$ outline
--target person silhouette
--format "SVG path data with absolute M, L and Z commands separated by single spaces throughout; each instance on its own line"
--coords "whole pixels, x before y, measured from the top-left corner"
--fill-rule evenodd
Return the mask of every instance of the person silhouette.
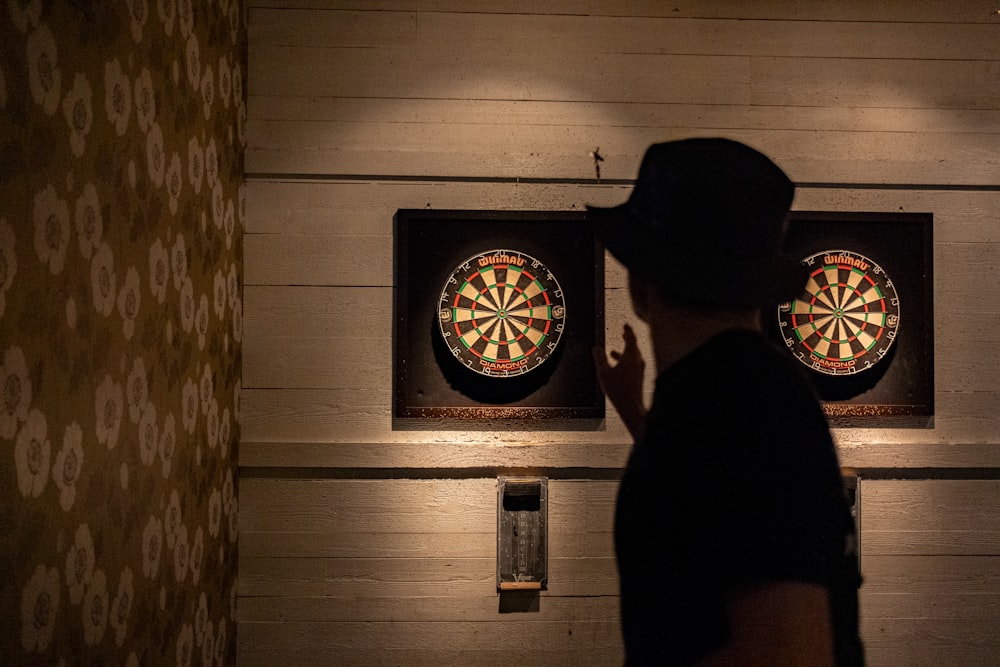
M 620 581 L 622 631 L 627 665 L 667 664 L 858 665 L 864 660 L 858 625 L 859 574 L 853 554 L 854 527 L 829 426 L 806 375 L 762 331 L 760 312 L 798 295 L 806 281 L 803 266 L 781 252 L 787 215 L 795 193 L 793 183 L 769 157 L 744 144 L 724 138 L 694 138 L 651 145 L 644 155 L 633 190 L 625 204 L 608 208 L 587 206 L 600 242 L 627 269 L 629 294 L 635 315 L 648 326 L 656 375 L 652 404 L 647 410 L 642 396 L 645 365 L 633 327 L 624 325 L 622 349 L 593 351 L 597 373 L 606 395 L 634 439 L 618 492 L 615 514 L 615 549 Z

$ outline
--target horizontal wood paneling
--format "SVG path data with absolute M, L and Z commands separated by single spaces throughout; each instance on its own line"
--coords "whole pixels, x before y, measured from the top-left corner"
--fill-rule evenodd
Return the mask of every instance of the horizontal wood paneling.
M 477 34 L 477 48 L 496 51 L 529 50 L 533 53 L 618 54 L 624 53 L 776 56 L 841 59 L 846 52 L 857 58 L 896 59 L 994 60 L 1000 57 L 1000 47 L 994 39 L 1000 31 L 981 14 L 979 24 L 914 23 L 909 12 L 897 14 L 897 21 L 887 24 L 876 22 L 822 22 L 814 20 L 732 19 L 724 20 L 667 15 L 615 16 L 550 14 L 522 15 L 516 32 L 509 32 L 510 16 L 481 12 L 422 12 L 398 12 L 387 16 L 347 10 L 317 11 L 262 8 L 252 34 L 258 46 L 330 47 L 395 47 L 425 51 L 439 46 L 449 35 Z
M 997 133 L 1000 116 L 995 109 L 876 107 L 793 106 L 769 107 L 728 103 L 716 105 L 631 103 L 627 105 L 589 100 L 585 101 L 485 100 L 362 98 L 272 95 L 257 95 L 249 100 L 255 118 L 267 122 L 288 121 L 314 124 L 313 128 L 334 128 L 333 123 L 352 124 L 358 130 L 398 124 L 434 126 L 477 125 L 487 129 L 502 126 L 531 127 L 550 132 L 568 127 L 585 126 L 603 134 L 609 132 L 605 124 L 608 119 L 630 120 L 630 127 L 666 131 L 671 129 L 760 130 L 878 133 L 889 135 L 974 134 L 992 134 Z
M 929 22 L 939 25 L 956 23 L 985 24 L 993 20 L 991 3 L 983 0 L 953 0 L 947 4 L 933 3 L 873 3 L 868 0 L 842 0 L 836 3 L 805 4 L 798 0 L 742 0 L 738 2 L 706 3 L 702 0 L 682 0 L 665 4 L 658 0 L 550 0 L 543 4 L 530 0 L 477 0 L 475 7 L 463 10 L 477 14 L 492 13 L 523 15 L 539 14 L 550 15 L 566 14 L 593 16 L 665 17 L 690 17 L 736 19 L 756 19 L 866 22 L 919 23 Z M 256 13 L 262 8 L 333 10 L 371 10 L 370 0 L 248 0 L 248 5 Z M 385 12 L 458 12 L 452 0 L 380 0 L 378 10 Z M 251 21 L 251 35 L 255 35 L 254 25 Z
M 472 622 L 445 624 L 429 622 L 397 623 L 297 623 L 291 633 L 287 624 L 246 623 L 248 639 L 241 645 L 240 662 L 247 665 L 272 665 L 276 663 L 308 664 L 427 665 L 432 667 L 444 665 L 486 665 L 617 664 L 622 661 L 622 651 L 616 641 L 619 631 L 616 622 L 542 622 L 526 619 L 503 624 Z
M 1000 652 L 1000 644 L 992 630 L 1000 620 L 1000 564 L 998 542 L 1000 482 L 993 480 L 863 480 L 861 484 L 862 568 L 864 579 L 861 598 L 862 625 L 870 664 L 991 664 Z
M 876 625 L 872 625 L 868 635 L 872 637 L 866 644 L 866 657 L 870 665 L 911 665 L 917 667 L 930 667 L 942 665 L 996 665 L 996 656 L 1000 654 L 1000 641 L 995 631 L 997 620 L 976 618 L 946 619 L 922 619 L 902 618 L 885 620 Z
M 377 650 L 364 652 L 366 664 L 397 661 L 418 665 L 429 655 L 451 665 L 461 660 L 505 664 L 512 654 L 494 653 L 500 637 L 516 634 L 537 634 L 540 639 L 556 629 L 587 645 L 599 641 L 602 660 L 621 662 L 616 575 L 610 531 L 616 482 L 551 481 L 549 485 L 550 548 L 549 565 L 550 586 L 524 613 L 501 613 L 495 586 L 496 479 L 446 480 L 283 480 L 248 478 L 241 481 L 241 530 L 244 547 L 240 583 L 241 663 L 264 664 L 270 659 L 317 660 L 324 664 L 357 661 L 358 643 L 372 639 L 360 628 L 378 628 Z M 529 663 L 566 660 L 566 650 L 550 642 Z M 415 636 L 433 629 L 437 644 L 454 635 L 457 643 L 435 653 Z
M 996 553 L 990 550 L 1000 535 L 1000 507 L 984 511 L 1000 499 L 1000 480 L 925 480 L 921 481 L 881 480 L 865 482 L 862 497 L 862 511 L 866 533 L 872 535 L 883 532 L 898 534 L 912 532 L 917 535 L 934 532 L 965 538 L 951 540 L 949 553 L 969 556 L 969 551 L 982 550 L 983 556 Z M 914 552 L 914 546 L 891 540 L 864 545 L 867 553 L 891 555 Z
M 300 180 L 252 180 L 247 183 L 247 237 L 251 239 L 257 235 L 280 236 L 392 236 L 394 214 L 399 209 L 580 210 L 586 205 L 610 206 L 625 202 L 631 190 L 631 185 L 547 183 L 396 181 L 333 182 Z M 1000 242 L 1000 224 L 1000 183 L 995 191 L 962 191 L 918 189 L 836 188 L 798 187 L 793 209 L 855 212 L 930 212 L 934 214 L 934 239 L 940 243 Z M 256 274 L 259 265 L 251 265 L 247 268 L 249 284 L 264 283 Z M 637 165 L 632 163 L 629 178 L 634 178 Z
M 612 410 L 604 422 L 392 423 L 392 216 L 398 208 L 563 210 L 622 202 L 644 151 L 650 142 L 698 134 L 727 135 L 765 150 L 800 184 L 794 206 L 801 210 L 933 212 L 936 415 L 928 428 L 853 428 L 834 431 L 842 464 L 866 471 L 979 469 L 986 479 L 1000 466 L 1000 339 L 1000 279 L 993 267 L 1000 250 L 1000 28 L 995 5 L 984 0 L 885 3 L 766 0 L 727 2 L 632 0 L 482 0 L 468 6 L 442 0 L 249 0 L 248 137 L 244 292 L 244 361 L 240 416 L 240 521 L 239 658 L 241 664 L 620 664 L 622 659 L 612 532 L 616 477 L 628 454 L 630 438 Z M 862 480 L 862 628 L 871 665 L 996 664 L 1000 658 L 996 627 L 1000 605 L 1000 488 L 994 479 Z M 525 470 L 550 473 L 550 584 L 523 613 L 503 613 L 495 589 L 495 473 Z M 608 259 L 606 336 L 613 345 L 630 313 L 621 266 Z M 590 152 L 598 147 L 603 158 L 599 182 Z
M 982 175 L 997 172 L 996 143 L 987 137 L 996 132 L 999 85 L 995 73 L 999 25 L 915 24 L 904 14 L 897 23 L 719 20 L 639 17 L 521 16 L 515 33 L 493 27 L 510 24 L 508 16 L 474 13 L 406 14 L 392 13 L 382 21 L 352 12 L 280 12 L 282 21 L 262 21 L 250 71 L 262 91 L 281 90 L 281 96 L 250 96 L 258 136 L 247 158 L 250 172 L 418 174 L 471 175 L 536 177 L 560 174 L 578 178 L 591 172 L 585 155 L 595 145 L 604 145 L 605 177 L 628 178 L 646 144 L 711 128 L 759 146 L 780 160 L 798 180 L 870 180 L 884 182 L 988 182 Z M 371 41 L 336 39 L 357 21 L 365 21 Z M 451 42 L 454 34 L 484 35 L 473 52 Z M 443 129 L 450 141 L 439 141 Z
M 248 206 L 254 211 L 245 240 L 246 285 L 392 286 L 392 220 L 398 208 L 548 210 L 579 210 L 586 204 L 602 206 L 618 204 L 627 198 L 628 189 L 620 186 L 577 187 L 545 185 L 434 183 L 340 184 L 251 182 L 248 186 Z M 939 286 L 947 307 L 953 289 L 968 291 L 970 279 L 974 290 L 994 289 L 998 279 L 981 264 L 996 256 L 1000 242 L 1000 192 L 909 191 L 800 188 L 795 198 L 797 210 L 933 212 L 937 263 L 956 261 L 956 276 L 938 271 Z M 624 286 L 623 274 L 618 264 L 609 261 L 606 284 L 611 288 Z M 1000 311 L 999 300 L 985 299 L 982 305 L 990 312 Z
M 563 430 L 527 431 L 499 421 L 485 426 L 488 434 L 455 424 L 448 431 L 438 430 L 430 436 L 421 431 L 396 431 L 388 435 L 394 442 L 380 442 L 377 433 L 361 433 L 372 438 L 372 442 L 250 442 L 241 444 L 240 461 L 243 467 L 362 468 L 371 470 L 484 468 L 489 470 L 582 468 L 615 469 L 624 467 L 630 445 L 627 433 L 617 422 L 609 422 L 608 432 L 602 436 L 586 431 L 573 431 L 568 425 Z M 928 436 L 910 429 L 844 429 L 835 432 L 841 465 L 860 468 L 898 468 L 906 470 L 932 468 L 1000 468 L 1000 448 L 994 443 L 960 442 L 926 442 Z M 334 439 L 340 433 L 332 424 L 325 434 Z M 324 435 L 320 427 L 313 427 L 310 432 L 320 437 Z M 997 406 L 997 395 L 990 395 L 991 405 Z M 502 440 L 492 432 L 505 431 Z M 905 438 L 926 441 L 901 442 Z M 996 420 L 985 425 L 995 428 Z M 957 425 L 947 431 L 960 431 Z
M 533 632 L 548 632 L 537 626 L 570 622 L 606 632 L 607 647 L 618 650 L 616 580 L 610 529 L 617 482 L 550 481 L 550 585 L 529 614 L 500 614 L 495 589 L 495 479 L 446 480 L 286 480 L 246 478 L 241 483 L 241 537 L 244 547 L 240 583 L 240 627 L 253 628 L 241 637 L 241 655 L 310 655 L 299 633 L 310 627 L 337 635 L 337 646 L 349 649 L 359 617 L 408 643 L 413 640 L 401 627 L 424 623 L 479 624 L 482 629 L 462 645 L 472 655 L 489 649 L 478 637 L 520 631 L 522 622 L 533 624 Z M 993 552 L 976 556 L 974 545 L 994 546 L 1000 511 L 995 502 L 1000 486 L 997 480 L 862 480 L 862 609 L 864 637 L 873 665 L 911 654 L 906 645 L 914 628 L 933 633 L 926 655 L 968 656 L 974 662 L 996 654 L 996 643 L 984 631 L 1000 619 L 1000 558 Z M 964 538 L 935 543 L 929 551 L 881 539 L 885 528 L 913 533 L 945 528 Z M 447 661 L 459 654 L 456 648 L 442 655 Z M 257 632 L 275 632 L 266 642 Z M 379 645 L 386 650 L 395 639 Z
M 244 373 L 244 387 L 329 388 L 342 388 L 345 382 L 366 390 L 390 381 L 392 369 L 383 362 L 392 358 L 392 288 L 338 288 L 286 290 L 247 287 L 244 302 L 256 304 L 255 314 L 245 324 L 246 330 L 255 332 L 243 345 L 247 367 Z M 938 258 L 945 256 L 952 269 L 935 278 L 940 305 L 938 312 L 943 319 L 938 341 L 943 351 L 934 359 L 939 385 L 955 391 L 988 391 L 997 388 L 993 371 L 1000 363 L 1000 306 L 984 303 L 981 309 L 948 309 L 949 303 L 975 303 L 983 294 L 1000 293 L 1000 272 L 991 271 L 990 266 L 1000 254 L 1000 244 L 937 247 Z M 625 315 L 618 300 L 607 316 L 607 336 L 617 338 Z M 350 330 L 343 333 L 328 328 L 334 319 Z M 352 347 L 354 354 L 344 354 Z
M 458 124 L 444 128 L 432 125 L 397 123 L 361 125 L 330 122 L 258 121 L 261 141 L 248 151 L 246 168 L 254 173 L 334 174 L 520 178 L 592 178 L 595 174 L 589 152 L 601 146 L 603 179 L 632 178 L 643 151 L 650 143 L 696 135 L 727 135 L 772 154 L 796 181 L 832 183 L 953 184 L 996 185 L 990 175 L 1000 170 L 995 133 L 980 132 L 963 134 L 862 132 L 855 134 L 816 130 L 748 129 L 736 117 L 718 127 L 692 126 L 643 127 L 623 112 L 602 121 L 620 127 L 611 135 L 583 120 L 561 128 Z M 455 139 L 455 144 L 439 141 L 442 130 Z M 761 99 L 757 105 L 783 104 L 779 100 Z M 818 106 L 831 103 L 818 98 L 811 101 Z M 957 71 L 941 77 L 961 77 Z M 688 103 L 684 100 L 659 104 Z
M 278 619 L 289 621 L 350 622 L 364 615 L 372 621 L 410 621 L 419 619 L 438 622 L 451 621 L 498 621 L 499 600 L 495 594 L 481 597 L 459 598 L 444 596 L 430 596 L 419 598 L 370 598 L 366 600 L 339 597 L 315 597 L 303 599 L 284 597 L 261 597 L 245 598 L 246 602 L 239 610 L 241 620 L 266 622 Z M 617 596 L 568 597 L 545 595 L 544 600 L 520 617 L 540 621 L 559 621 L 574 620 L 619 622 L 620 615 Z

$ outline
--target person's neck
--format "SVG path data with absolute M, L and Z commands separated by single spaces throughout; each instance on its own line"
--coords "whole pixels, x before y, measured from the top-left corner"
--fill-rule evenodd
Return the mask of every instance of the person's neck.
M 670 305 L 665 305 L 649 313 L 649 325 L 656 365 L 657 373 L 661 372 L 674 364 L 712 338 L 724 332 L 732 330 L 761 330 L 759 314 L 754 311 L 707 311 Z

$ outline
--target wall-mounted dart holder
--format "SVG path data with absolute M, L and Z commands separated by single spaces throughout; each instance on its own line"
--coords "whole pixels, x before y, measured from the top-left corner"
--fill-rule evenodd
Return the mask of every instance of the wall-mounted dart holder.
M 497 530 L 497 591 L 541 591 L 547 584 L 547 553 L 548 549 L 547 532 L 547 477 L 498 477 Z

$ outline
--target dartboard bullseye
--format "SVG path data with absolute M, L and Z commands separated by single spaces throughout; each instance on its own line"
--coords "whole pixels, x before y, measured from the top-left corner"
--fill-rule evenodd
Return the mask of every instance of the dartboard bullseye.
M 855 252 L 844 250 L 827 250 L 804 258 L 803 263 L 809 270 L 809 277 L 802 293 L 796 300 L 779 305 L 778 321 L 784 341 L 795 357 L 815 371 L 828 375 L 846 375 L 867 370 L 886 357 L 895 340 L 899 323 L 900 304 L 893 282 L 881 267 L 869 258 Z
M 519 251 L 494 249 L 477 254 L 459 265 L 446 280 L 440 297 L 439 324 L 441 334 L 455 358 L 471 370 L 485 376 L 502 378 L 521 375 L 535 369 L 556 351 L 564 329 L 566 308 L 562 291 L 554 275 L 536 259 Z

